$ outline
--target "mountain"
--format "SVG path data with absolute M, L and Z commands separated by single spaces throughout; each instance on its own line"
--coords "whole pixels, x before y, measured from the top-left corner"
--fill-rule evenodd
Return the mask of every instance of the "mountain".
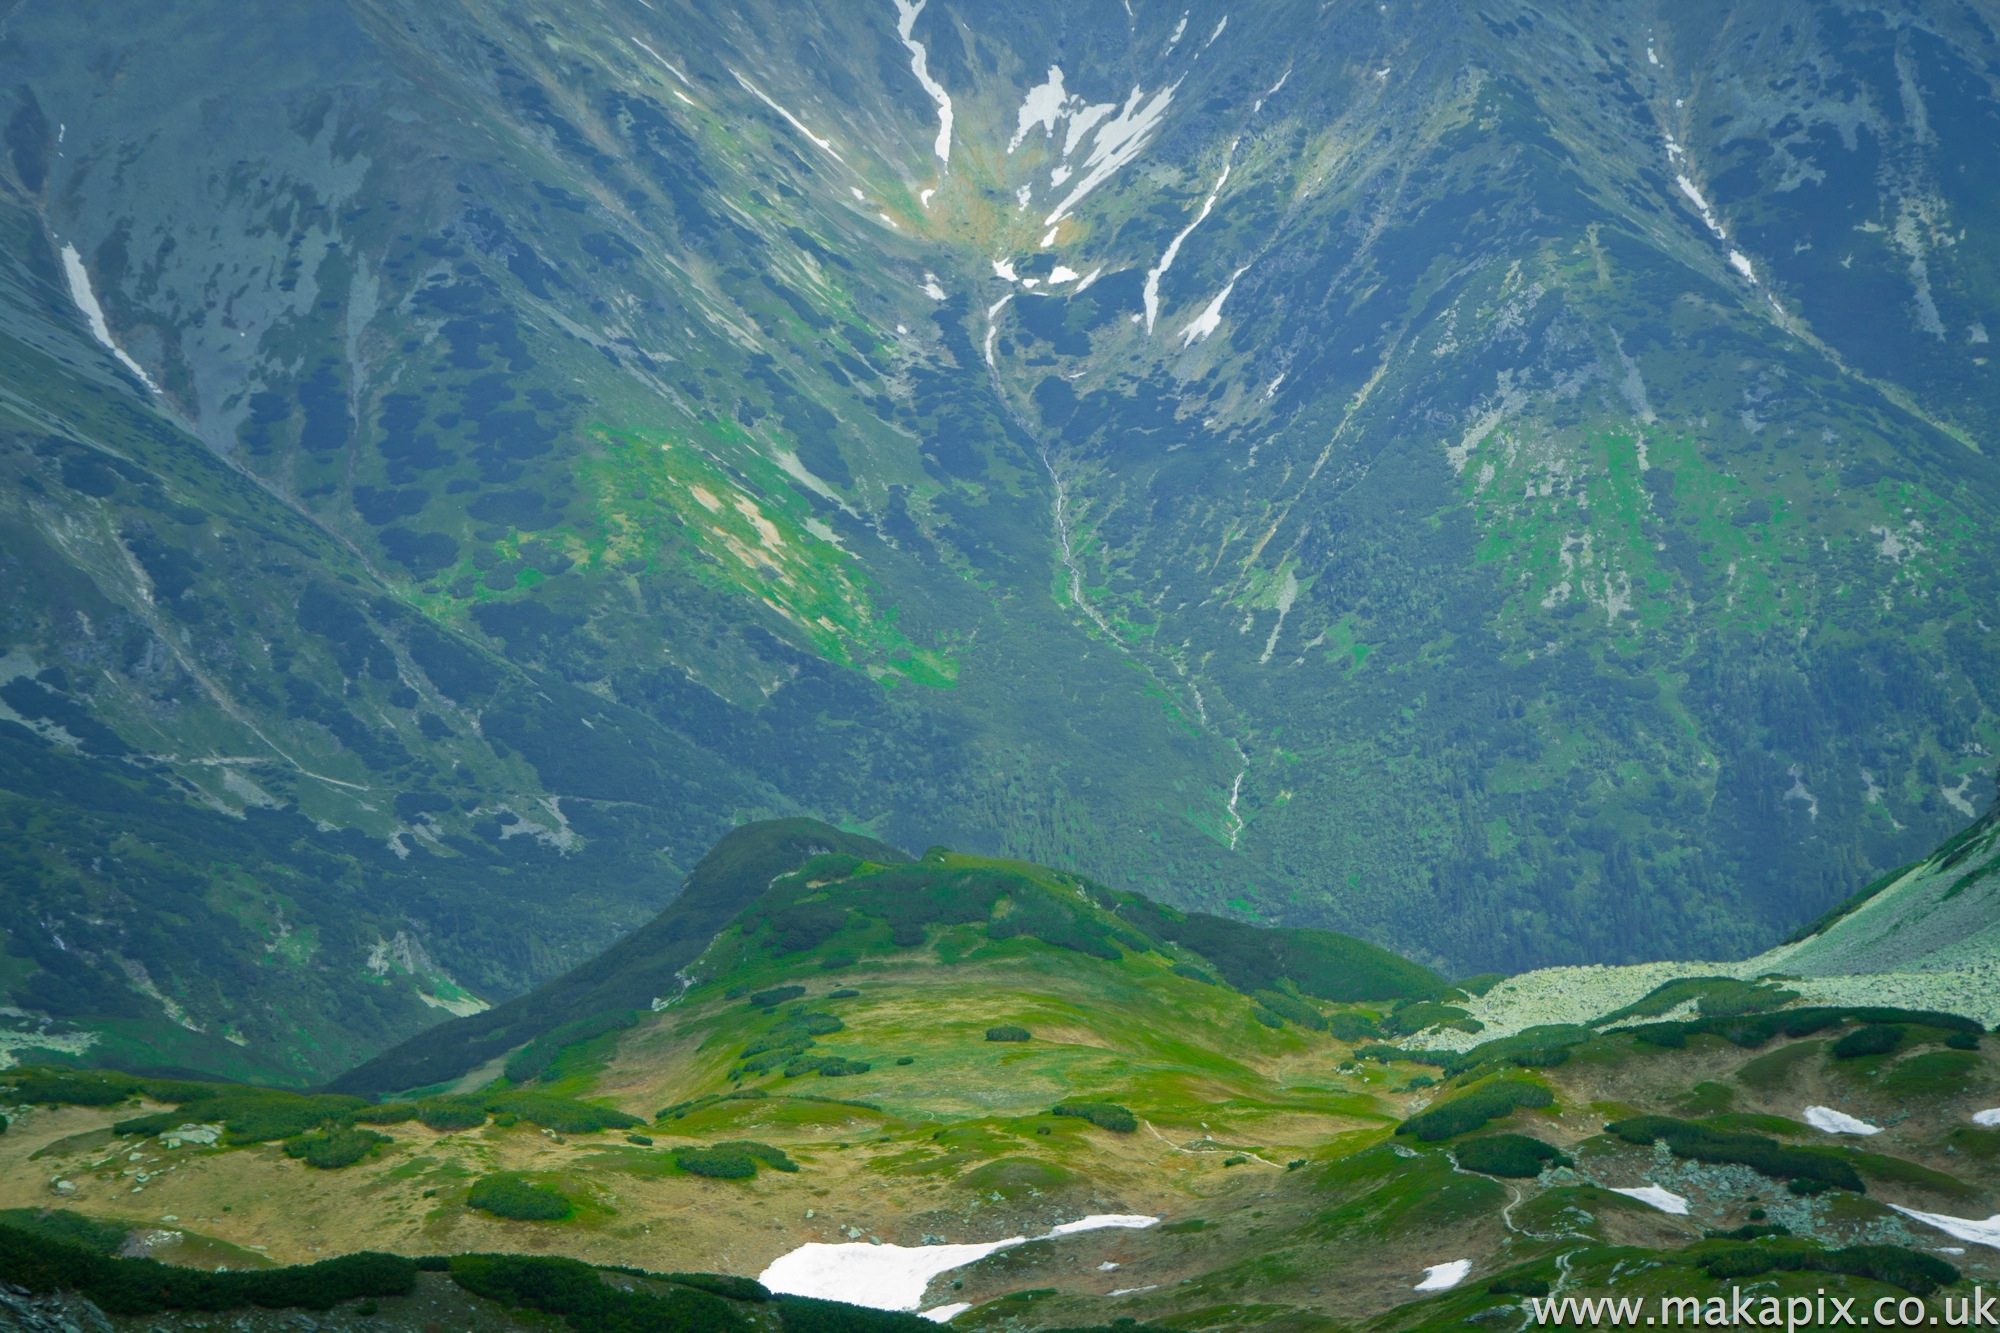
M 1995 808 L 1919 863 L 1885 876 L 1847 901 L 1766 957 L 1784 971 L 1818 975 L 1836 973 L 1990 971 L 2000 959 L 1993 896 L 2000 891 L 2000 802 Z
M 832 4 L 665 0 L 617 11 L 548 0 L 475 7 L 316 0 L 279 17 L 109 2 L 90 17 L 23 9 L 0 26 L 6 150 L 0 167 L 5 793 L 7 1050 L 53 1041 L 125 1062 L 316 1082 L 454 1013 L 528 994 L 653 916 L 717 836 L 743 820 L 805 814 L 893 843 L 1030 859 L 1191 912 L 1354 934 L 1444 972 L 1755 954 L 1942 838 L 1988 800 L 2000 683 L 1993 434 L 1995 27 L 1980 8 L 1939 3 L 1280 3 Z
M 715 898 L 784 863 L 677 972 L 683 987 L 613 1021 L 552 1027 L 473 1080 L 381 1100 L 49 1065 L 1 1072 L 0 1298 L 84 1325 L 93 1301 L 146 1328 L 191 1328 L 233 1307 L 320 1306 L 331 1326 L 511 1328 L 537 1310 L 580 1332 L 613 1325 L 613 1304 L 688 1288 L 761 1304 L 766 1289 L 914 1311 L 968 1330 L 1059 1328 L 1429 1329 L 1533 1320 L 1528 1301 L 1730 1297 L 1920 1301 L 1942 1315 L 2000 1273 L 1989 1216 L 2000 1196 L 2000 1130 L 1976 1122 L 2000 1086 L 1990 1035 L 1972 1018 L 1917 1006 L 1816 1002 L 1787 978 L 1671 980 L 1640 998 L 1513 1034 L 1477 1030 L 1467 1013 L 1527 978 L 1481 977 L 1453 986 L 1354 940 L 1173 911 L 1058 869 L 932 849 L 918 860 L 833 848 L 828 830 L 783 820 L 729 835 L 688 890 Z M 628 943 L 541 995 L 540 1011 L 642 971 Z M 865 1315 L 783 1303 L 742 1313 L 763 1326 Z M 271 1269 L 363 1252 L 418 1256 L 425 1267 L 349 1257 L 349 1268 Z M 77 1254 L 147 1254 L 176 1268 L 119 1268 Z
M 1256 927 L 1209 915 L 1180 913 L 1145 899 L 1023 863 L 995 862 L 934 849 L 918 865 L 896 848 L 797 818 L 748 824 L 729 833 L 700 861 L 672 906 L 601 956 L 494 1010 L 441 1023 L 331 1082 L 331 1091 L 375 1095 L 449 1082 L 532 1042 L 554 1051 L 629 1024 L 628 1010 L 670 1008 L 701 975 L 687 970 L 731 927 L 740 934 L 767 923 L 781 957 L 816 950 L 829 967 L 850 966 L 856 944 L 906 948 L 922 942 L 926 923 L 984 923 L 993 939 L 1023 934 L 1094 957 L 1116 960 L 1120 946 L 1145 952 L 1155 945 L 1202 959 L 1181 965 L 1207 985 L 1222 979 L 1246 993 L 1274 989 L 1339 1000 L 1401 998 L 1441 986 L 1437 975 L 1359 940 L 1310 929 Z
M 377 1094 L 459 1079 L 492 1059 L 572 1024 L 591 1024 L 598 1016 L 653 1007 L 677 997 L 687 984 L 681 970 L 699 956 L 731 919 L 766 893 L 772 881 L 819 855 L 847 855 L 883 864 L 907 863 L 907 854 L 872 839 L 853 835 L 811 820 L 796 818 L 748 824 L 728 833 L 695 866 L 670 906 L 598 957 L 498 1007 L 438 1024 L 332 1081 L 334 1092 Z

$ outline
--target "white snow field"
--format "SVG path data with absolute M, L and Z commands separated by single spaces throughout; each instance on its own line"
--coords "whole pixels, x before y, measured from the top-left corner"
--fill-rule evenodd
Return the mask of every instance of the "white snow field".
M 773 1292 L 834 1300 L 883 1310 L 916 1311 L 931 1280 L 942 1273 L 973 1263 L 993 1253 L 1028 1242 L 1029 1237 L 1017 1236 L 998 1241 L 955 1245 L 902 1246 L 889 1244 L 810 1242 L 778 1258 L 759 1275 L 759 1281 Z M 1093 1215 L 1054 1227 L 1038 1239 L 1051 1239 L 1106 1228 L 1142 1229 L 1159 1223 L 1159 1217 L 1139 1215 Z M 924 1314 L 940 1323 L 947 1320 L 966 1307 L 938 1306 Z

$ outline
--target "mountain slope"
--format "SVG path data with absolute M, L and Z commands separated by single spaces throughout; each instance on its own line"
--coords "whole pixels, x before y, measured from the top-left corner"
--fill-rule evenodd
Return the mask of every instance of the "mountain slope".
M 1993 896 L 2000 891 L 2000 804 L 1986 816 L 1950 840 L 1922 862 L 1890 876 L 1846 902 L 1808 932 L 1767 955 L 1769 961 L 1787 971 L 1818 974 L 1882 971 L 1911 972 L 1947 971 L 1994 966 L 2000 919 Z
M 329 1085 L 331 1091 L 368 1095 L 427 1085 L 461 1077 L 483 1063 L 569 1023 L 586 1022 L 597 1015 L 656 1006 L 677 996 L 686 985 L 680 969 L 694 961 L 734 916 L 765 893 L 772 880 L 819 854 L 838 853 L 887 864 L 907 860 L 907 855 L 875 840 L 850 834 L 811 820 L 795 818 L 749 824 L 729 832 L 695 865 L 670 906 L 596 958 L 486 1012 L 443 1023 L 348 1071 Z
M 14 715 L 56 747 L 55 711 L 161 763 L 194 799 L 238 813 L 267 800 L 395 854 L 394 889 L 547 859 L 495 901 L 551 923 L 529 948 L 474 942 L 480 911 L 405 910 L 407 941 L 482 1002 L 525 993 L 654 910 L 697 850 L 741 817 L 803 811 L 898 842 L 1030 857 L 1193 910 L 1350 932 L 1447 970 L 1755 952 L 1936 841 L 1985 801 L 1995 728 L 1993 372 L 1995 201 L 1981 169 L 1999 110 L 1982 14 L 1950 4 L 1491 4 L 1027 5 L 1001 21 L 977 6 L 669 3 L 616 13 L 545 0 L 494 8 L 316 0 L 285 23 L 107 4 L 83 31 L 54 11 L 15 14 L 0 39 L 5 78 L 11 519 L 39 563 L 9 574 L 11 682 L 59 669 L 74 711 L 18 683 Z M 212 1034 L 260 988 L 156 952 L 141 984 L 102 947 L 103 991 L 162 1014 L 148 984 Z M 184 477 L 172 503 L 214 515 L 240 490 L 307 545 L 296 561 L 182 522 L 96 454 Z M 107 1028 L 110 1000 L 51 1007 L 58 928 L 7 924 L 15 1007 Z M 335 1009 L 340 1058 L 299 1037 L 244 1030 L 262 1059 L 323 1073 L 415 1026 Z M 156 640 L 231 707 L 139 702 Z M 229 954 L 262 969 L 277 917 Z M 108 656 L 97 626 L 149 626 Z M 374 940 L 345 946 L 336 973 L 364 970 Z M 173 933 L 172 912 L 138 899 L 149 932 Z

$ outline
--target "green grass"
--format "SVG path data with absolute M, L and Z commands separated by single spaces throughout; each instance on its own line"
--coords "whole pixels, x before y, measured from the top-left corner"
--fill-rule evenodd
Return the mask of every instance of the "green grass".
M 1970 1051 L 1945 1050 L 1914 1055 L 1896 1062 L 1882 1075 L 1879 1086 L 1884 1093 L 1901 1098 L 1942 1098 L 1966 1091 L 1985 1080 L 1974 1072 L 1984 1068 L 1978 1055 Z

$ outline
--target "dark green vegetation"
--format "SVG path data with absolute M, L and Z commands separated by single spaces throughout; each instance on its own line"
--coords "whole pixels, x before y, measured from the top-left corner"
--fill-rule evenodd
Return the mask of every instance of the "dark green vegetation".
M 1902 1288 L 1921 1297 L 1960 1280 L 1959 1270 L 1941 1258 L 1899 1246 L 1871 1245 L 1847 1247 L 1830 1251 L 1810 1246 L 1743 1245 L 1715 1252 L 1704 1259 L 1703 1266 L 1708 1275 L 1719 1280 L 1750 1278 L 1774 1271 L 1834 1273 L 1865 1277 Z
M 1459 1165 L 1465 1169 L 1489 1175 L 1513 1178 L 1532 1178 L 1550 1166 L 1572 1166 L 1571 1159 L 1558 1149 L 1537 1138 L 1515 1134 L 1499 1134 L 1472 1139 L 1458 1145 L 1454 1151 Z
M 1435 1142 L 1483 1128 L 1489 1121 L 1505 1117 L 1518 1108 L 1538 1108 L 1551 1106 L 1556 1099 L 1547 1086 L 1522 1079 L 1501 1077 L 1477 1084 L 1469 1090 L 1455 1094 L 1402 1123 L 1397 1129 L 1397 1135 L 1411 1135 L 1424 1142 Z
M 1052 1109 L 1052 1115 L 1082 1118 L 1100 1128 L 1120 1133 L 1132 1133 L 1138 1129 L 1137 1119 L 1128 1108 L 1114 1103 L 1077 1101 L 1058 1104 Z
M 448 1262 L 451 1279 L 466 1290 L 509 1307 L 530 1309 L 560 1317 L 575 1333 L 748 1333 L 754 1324 L 737 1305 L 773 1305 L 785 1333 L 923 1333 L 918 1317 L 790 1296 L 775 1297 L 748 1279 L 704 1274 L 649 1274 L 627 1269 L 602 1269 L 565 1258 L 479 1254 L 455 1256 Z
M 456 1011 L 524 995 L 660 910 L 704 845 L 746 814 L 809 812 L 898 841 L 1032 857 L 1210 915 L 1343 930 L 1452 971 L 1570 959 L 1740 955 L 1795 930 L 1986 803 L 1996 734 L 1996 471 L 1991 346 L 2000 210 L 1982 182 L 1995 111 L 1983 18 L 1954 4 L 1692 7 L 1616 17 L 1564 0 L 1477 22 L 1440 0 L 1388 11 L 1287 0 L 1246 13 L 1033 3 L 998 17 L 933 0 L 908 31 L 957 108 L 947 165 L 892 6 L 678 0 L 628 13 L 542 0 L 500 13 L 316 0 L 285 18 L 115 3 L 81 34 L 60 10 L 19 14 L 0 58 L 0 834 L 6 1001 L 109 1058 L 313 1082 Z M 508 1051 L 556 1026 L 670 995 L 608 984 L 494 1021 Z M 1019 126 L 1023 97 L 1055 65 L 1082 108 L 1141 95 L 1130 117 Z M 128 364 L 94 338 L 78 306 L 87 289 Z M 367 1090 L 433 1083 L 418 1059 Z M 1188 939 L 1228 977 L 1229 950 Z
M 353 1165 L 391 1141 L 390 1136 L 351 1126 L 328 1131 L 305 1134 L 285 1142 L 284 1149 L 287 1156 L 304 1161 L 307 1166 L 320 1169 L 336 1169 Z
M 719 1274 L 653 1274 L 625 1268 L 601 1268 L 559 1257 L 477 1254 L 409 1259 L 375 1252 L 349 1255 L 305 1266 L 248 1273 L 212 1273 L 171 1267 L 148 1259 L 111 1258 L 96 1245 L 57 1235 L 48 1227 L 26 1229 L 0 1221 L 0 1280 L 35 1294 L 76 1293 L 112 1315 L 210 1314 L 255 1308 L 324 1310 L 352 1301 L 362 1316 L 383 1315 L 386 1327 L 396 1327 L 395 1299 L 415 1294 L 425 1273 L 436 1273 L 470 1294 L 508 1309 L 528 1309 L 557 1317 L 577 1333 L 747 1333 L 760 1325 L 746 1314 L 768 1304 L 785 1333 L 923 1333 L 916 1317 L 793 1297 L 775 1297 L 751 1279 Z
M 473 1184 L 466 1198 L 468 1206 L 508 1220 L 527 1221 L 558 1221 L 570 1217 L 575 1210 L 571 1201 L 561 1193 L 526 1180 L 516 1173 L 496 1173 L 482 1177 Z
M 1664 1116 L 1640 1116 L 1607 1124 L 1607 1131 L 1640 1146 L 1663 1140 L 1675 1156 L 1705 1162 L 1745 1165 L 1776 1180 L 1802 1183 L 1809 1189 L 1820 1185 L 1864 1193 L 1867 1187 L 1849 1161 L 1829 1151 L 1784 1146 L 1772 1139 L 1756 1134 L 1724 1129 Z
M 47 1070 L 30 1068 L 0 1072 L 0 1096 L 30 1104 L 114 1107 L 140 1097 L 173 1104 L 174 1109 L 115 1120 L 112 1132 L 125 1138 L 152 1138 L 189 1123 L 220 1123 L 223 1144 L 234 1147 L 282 1139 L 285 1155 L 324 1171 L 351 1167 L 374 1156 L 394 1140 L 366 1126 L 384 1126 L 416 1121 L 435 1131 L 458 1131 L 482 1128 L 492 1116 L 502 1125 L 524 1121 L 569 1135 L 643 1126 L 642 1119 L 606 1106 L 544 1092 L 496 1090 L 477 1095 L 423 1098 L 415 1101 L 371 1104 L 355 1096 L 298 1093 L 286 1090 L 168 1078 L 149 1078 L 110 1071 Z
M 376 1253 L 351 1254 L 306 1266 L 257 1272 L 211 1273 L 169 1266 L 149 1259 L 124 1259 L 107 1256 L 90 1246 L 0 1224 L 0 1279 L 34 1292 L 76 1291 L 113 1314 L 149 1314 L 166 1311 L 216 1312 L 247 1307 L 326 1309 L 340 1302 L 365 1297 L 388 1297 L 408 1294 L 416 1283 L 417 1267 L 408 1259 Z

